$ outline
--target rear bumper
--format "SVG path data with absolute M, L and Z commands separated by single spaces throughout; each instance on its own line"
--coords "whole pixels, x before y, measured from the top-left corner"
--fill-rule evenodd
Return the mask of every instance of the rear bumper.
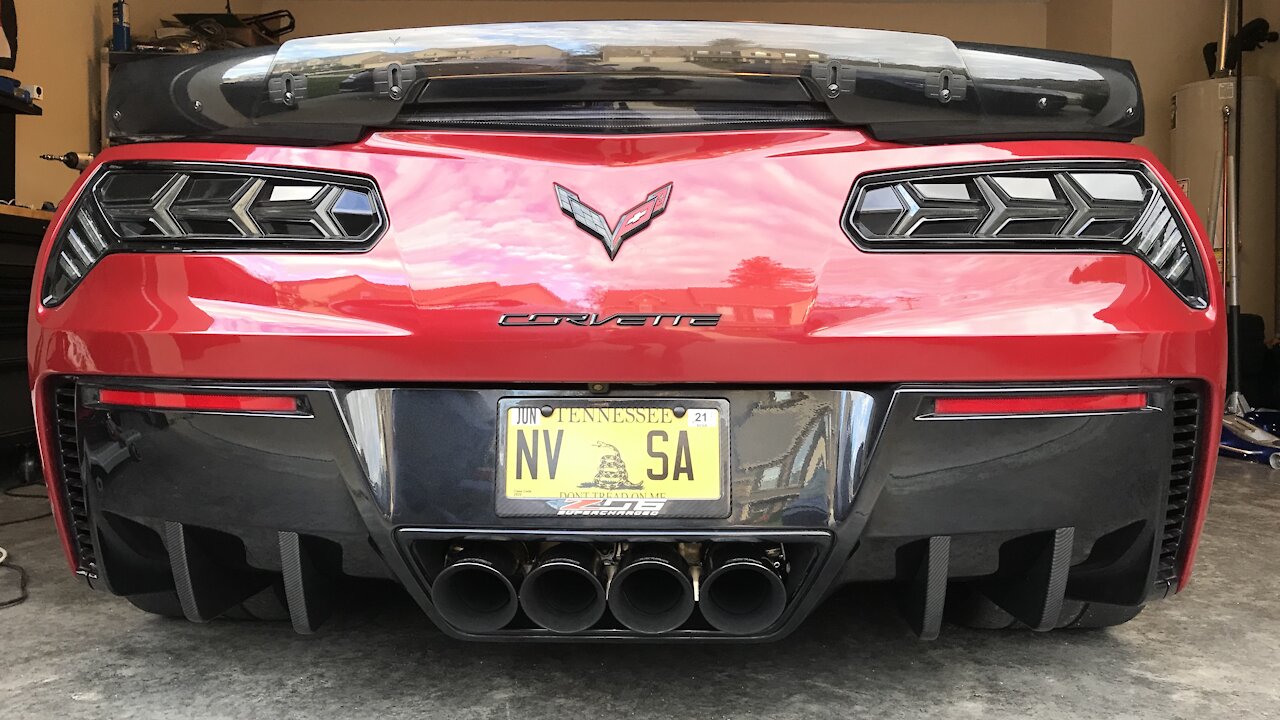
M 775 638 L 790 632 L 832 591 L 851 582 L 893 582 L 906 588 L 908 619 L 918 627 L 937 622 L 946 583 L 916 582 L 921 576 L 973 582 L 1003 606 L 1038 626 L 1066 600 L 1137 605 L 1168 594 L 1186 574 L 1212 468 L 1211 403 L 1207 385 L 1169 380 L 1049 385 L 878 385 L 780 390 L 743 387 L 613 388 L 612 397 L 717 397 L 730 406 L 730 513 L 725 518 L 510 518 L 495 513 L 497 402 L 506 397 L 577 397 L 586 393 L 563 385 L 514 389 L 358 386 L 332 383 L 207 384 L 86 377 L 50 377 L 36 392 L 50 483 L 73 565 L 96 585 L 122 596 L 176 589 L 199 620 L 254 583 L 282 580 L 294 598 L 323 591 L 325 577 L 339 574 L 397 579 L 447 633 L 477 639 L 558 637 L 521 620 L 494 634 L 468 635 L 440 620 L 430 596 L 441 548 L 458 539 L 707 542 L 749 538 L 778 543 L 795 555 L 786 611 L 772 628 L 748 637 L 729 637 L 693 621 L 662 637 L 714 640 Z M 930 419 L 935 399 L 969 393 L 1100 391 L 1144 392 L 1148 407 L 1137 411 L 1028 417 Z M 245 413 L 159 410 L 103 405 L 97 393 L 101 387 L 149 390 L 199 389 L 292 395 L 302 400 L 296 413 Z M 634 638 L 608 619 L 574 639 Z

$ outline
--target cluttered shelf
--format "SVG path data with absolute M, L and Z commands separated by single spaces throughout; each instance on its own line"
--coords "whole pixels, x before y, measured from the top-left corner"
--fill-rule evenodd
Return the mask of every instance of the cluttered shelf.
M 293 15 L 288 10 L 278 10 L 254 15 L 240 15 L 228 13 L 175 13 L 172 18 L 162 18 L 153 36 L 133 37 L 127 25 L 121 25 L 117 17 L 107 61 L 110 67 L 163 55 L 196 53 L 211 50 L 277 44 L 281 37 L 293 31 L 296 25 Z
M 174 53 L 156 52 L 110 51 L 107 55 L 109 67 L 113 68 L 126 63 L 149 59 Z
M 0 226 L 12 218 L 21 218 L 46 223 L 52 221 L 53 213 L 49 211 L 13 205 L 0 204 Z
M 20 115 L 29 115 L 38 116 L 44 114 L 41 107 L 14 95 L 6 93 L 0 93 L 0 113 Z
M 29 445 L 33 437 L 34 420 L 31 411 L 26 362 L 26 329 L 29 299 L 32 291 L 34 269 L 43 234 L 53 216 L 51 212 L 16 206 L 0 204 L 0 455 L 15 445 Z

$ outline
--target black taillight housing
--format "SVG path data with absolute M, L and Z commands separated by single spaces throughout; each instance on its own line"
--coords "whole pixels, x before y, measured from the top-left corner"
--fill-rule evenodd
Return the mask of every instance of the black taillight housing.
M 854 185 L 843 220 L 845 230 L 856 244 L 867 250 L 918 251 L 996 251 L 1127 252 L 1142 258 L 1186 304 L 1199 309 L 1207 306 L 1207 281 L 1190 231 L 1151 172 L 1139 162 L 1101 161 L 1022 162 L 920 169 L 863 175 Z
M 91 178 L 64 219 L 53 242 L 42 285 L 42 303 L 48 307 L 61 303 L 100 259 L 113 252 L 347 252 L 368 250 L 381 234 L 388 221 L 375 182 L 364 176 L 257 166 L 192 163 L 125 162 L 103 165 Z

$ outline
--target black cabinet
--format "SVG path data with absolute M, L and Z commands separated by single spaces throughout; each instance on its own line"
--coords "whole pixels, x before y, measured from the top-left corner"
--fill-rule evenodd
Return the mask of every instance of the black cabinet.
M 34 439 L 34 422 L 28 382 L 26 351 L 26 325 L 35 264 L 42 236 L 50 221 L 50 213 L 0 205 L 0 449 L 16 444 L 26 444 Z

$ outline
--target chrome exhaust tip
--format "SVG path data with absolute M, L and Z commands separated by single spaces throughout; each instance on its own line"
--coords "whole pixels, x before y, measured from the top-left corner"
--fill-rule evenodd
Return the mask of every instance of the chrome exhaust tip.
M 608 605 L 615 618 L 626 627 L 638 633 L 659 634 L 675 630 L 686 622 L 694 609 L 694 593 L 688 565 L 675 546 L 651 543 L 631 545 L 624 553 L 608 591 Z
M 466 544 L 455 548 L 451 551 L 445 567 L 437 576 L 431 587 L 432 600 L 441 617 L 458 630 L 470 633 L 487 633 L 500 630 L 513 620 L 518 606 L 516 588 L 519 583 L 524 559 L 523 546 L 503 543 L 480 542 Z
M 710 546 L 704 556 L 703 565 L 704 576 L 700 588 L 699 606 L 703 616 L 717 630 L 734 635 L 751 635 L 765 631 L 778 621 L 786 606 L 787 593 L 781 574 L 781 560 L 770 556 L 766 547 L 753 544 L 724 543 Z
M 589 629 L 599 621 L 606 607 L 606 596 L 602 558 L 595 548 L 585 543 L 560 543 L 543 552 L 521 586 L 519 596 L 520 604 L 528 618 L 540 626 L 557 633 L 576 633 Z

